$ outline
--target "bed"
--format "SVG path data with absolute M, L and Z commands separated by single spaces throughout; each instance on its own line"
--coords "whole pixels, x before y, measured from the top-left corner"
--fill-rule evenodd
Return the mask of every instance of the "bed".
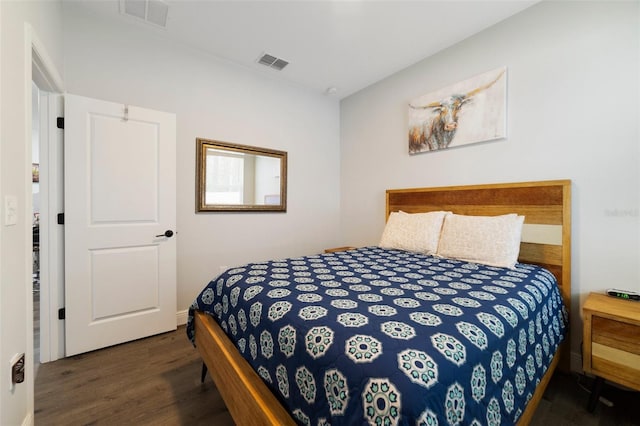
M 568 340 L 567 322 L 571 291 L 570 286 L 570 180 L 391 190 L 386 191 L 386 215 L 444 212 L 472 216 L 524 215 L 518 262 L 509 269 L 457 259 L 379 246 L 362 247 L 309 256 L 255 263 L 233 268 L 211 281 L 191 307 L 187 330 L 237 424 L 447 424 L 528 424 L 557 364 L 567 363 L 562 344 Z

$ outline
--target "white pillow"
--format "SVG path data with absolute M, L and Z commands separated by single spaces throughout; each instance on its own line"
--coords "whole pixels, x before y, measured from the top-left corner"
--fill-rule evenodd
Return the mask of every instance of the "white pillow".
M 445 217 L 437 253 L 439 256 L 457 259 L 494 266 L 511 268 L 515 266 L 519 255 L 521 236 L 524 217 L 514 214 L 510 214 L 499 216 L 470 216 L 451 214 Z
M 379 246 L 385 248 L 390 248 L 399 249 L 429 254 L 435 254 L 437 250 L 444 216 L 448 213 L 442 211 L 410 214 L 400 211 L 391 213 L 385 226 Z

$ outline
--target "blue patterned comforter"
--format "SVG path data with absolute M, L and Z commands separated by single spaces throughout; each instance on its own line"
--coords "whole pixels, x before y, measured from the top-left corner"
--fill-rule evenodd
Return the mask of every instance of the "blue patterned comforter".
M 516 423 L 565 335 L 566 314 L 554 276 L 545 269 L 520 263 L 512 270 L 376 247 L 367 247 L 354 250 L 251 264 L 231 269 L 209 283 L 194 302 L 189 312 L 187 335 L 194 341 L 193 312 L 199 310 L 213 315 L 241 353 L 300 424 L 321 425 L 391 424 L 458 425 L 494 425 Z

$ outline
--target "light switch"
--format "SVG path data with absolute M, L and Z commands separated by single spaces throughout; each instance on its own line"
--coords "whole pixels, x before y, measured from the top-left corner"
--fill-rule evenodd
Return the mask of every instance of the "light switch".
M 7 195 L 5 198 L 5 206 L 4 222 L 5 226 L 9 226 L 17 224 L 18 212 L 18 204 L 16 196 L 11 195 Z

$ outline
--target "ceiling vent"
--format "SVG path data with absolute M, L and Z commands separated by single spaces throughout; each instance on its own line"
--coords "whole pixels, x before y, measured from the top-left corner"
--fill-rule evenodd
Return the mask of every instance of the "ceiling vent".
M 120 13 L 134 17 L 159 27 L 166 28 L 168 12 L 168 4 L 159 0 L 120 0 Z
M 290 63 L 283 59 L 275 57 L 275 56 L 265 53 L 256 61 L 263 65 L 267 66 L 276 70 L 280 71 Z

